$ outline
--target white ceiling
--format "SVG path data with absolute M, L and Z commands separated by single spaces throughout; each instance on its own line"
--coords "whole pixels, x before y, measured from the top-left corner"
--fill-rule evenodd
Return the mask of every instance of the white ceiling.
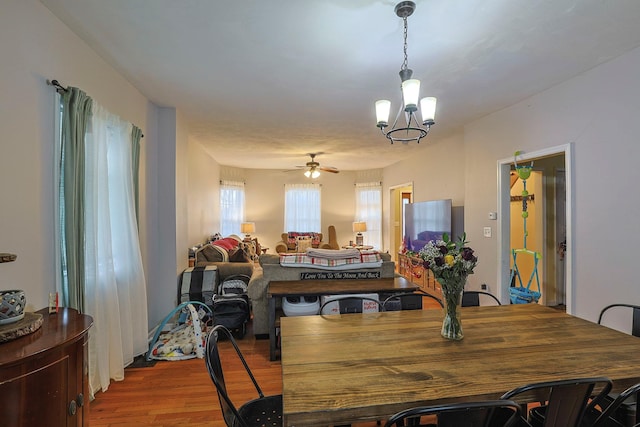
M 428 149 L 430 141 L 445 137 L 468 122 L 505 107 L 640 46 L 640 0 L 416 0 L 416 11 L 408 20 L 408 64 L 422 84 L 421 96 L 437 96 L 436 124 L 422 144 L 390 145 L 375 126 L 374 101 L 383 98 L 392 100 L 392 116 L 397 110 L 400 98 L 398 71 L 402 63 L 402 20 L 394 14 L 395 1 L 379 0 L 226 0 L 40 0 L 48 8 L 151 100 L 161 106 L 177 107 L 188 122 L 190 137 L 203 144 L 219 164 L 247 168 L 290 168 L 308 162 L 307 152 L 325 152 L 316 159 L 323 165 L 347 170 L 378 169 Z

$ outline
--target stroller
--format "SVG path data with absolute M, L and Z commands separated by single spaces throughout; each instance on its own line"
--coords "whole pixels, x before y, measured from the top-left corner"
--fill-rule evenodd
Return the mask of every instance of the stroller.
M 213 298 L 213 304 L 212 308 L 214 321 L 214 325 L 222 325 L 236 334 L 237 338 L 243 338 L 246 333 L 246 325 L 250 317 L 251 310 L 247 290 L 250 277 L 246 275 L 238 274 L 227 277 L 219 286 L 216 294 Z

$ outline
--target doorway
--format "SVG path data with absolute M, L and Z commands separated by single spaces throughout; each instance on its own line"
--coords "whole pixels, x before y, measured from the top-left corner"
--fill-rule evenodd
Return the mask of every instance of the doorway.
M 542 295 L 540 304 L 566 307 L 567 313 L 573 314 L 573 293 L 572 255 L 570 250 L 561 251 L 563 259 L 559 259 L 560 248 L 571 248 L 573 239 L 572 217 L 573 213 L 572 188 L 572 167 L 573 161 L 572 144 L 518 155 L 518 164 L 533 163 L 534 170 L 540 171 L 540 183 L 537 188 L 534 201 L 541 217 L 534 235 L 528 235 L 529 241 L 538 241 L 541 265 L 539 277 Z M 498 229 L 499 233 L 498 244 L 499 269 L 498 274 L 498 295 L 503 300 L 508 300 L 512 263 L 511 251 L 512 225 L 519 224 L 522 232 L 521 208 L 516 214 L 512 209 L 511 178 L 510 172 L 515 160 L 511 158 L 498 161 L 498 184 L 499 189 L 498 214 Z M 523 277 L 525 287 L 530 276 Z M 530 289 L 537 290 L 534 282 Z
M 413 183 L 407 183 L 396 186 L 390 187 L 390 202 L 391 224 L 392 226 L 390 232 L 390 251 L 392 255 L 392 258 L 398 266 L 397 254 L 403 242 L 405 225 L 404 222 L 404 211 L 406 204 L 413 202 Z

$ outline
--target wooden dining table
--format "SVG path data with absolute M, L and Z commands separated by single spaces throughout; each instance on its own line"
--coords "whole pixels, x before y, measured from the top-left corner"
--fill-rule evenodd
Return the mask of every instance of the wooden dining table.
M 458 342 L 441 338 L 442 311 L 438 309 L 356 314 L 290 317 L 283 318 L 281 324 L 284 426 L 310 427 L 347 424 L 372 420 L 383 420 L 400 411 L 411 407 L 443 403 L 499 398 L 503 393 L 518 386 L 536 382 L 583 377 L 606 376 L 614 381 L 614 390 L 620 391 L 640 381 L 640 339 L 554 309 L 534 304 L 483 307 L 465 307 L 461 309 L 464 338 Z

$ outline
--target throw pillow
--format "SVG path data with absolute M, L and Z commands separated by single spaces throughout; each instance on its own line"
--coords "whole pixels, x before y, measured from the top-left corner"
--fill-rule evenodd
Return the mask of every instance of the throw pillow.
M 312 247 L 312 241 L 311 237 L 307 236 L 299 236 L 298 235 L 297 240 L 296 252 L 300 253 L 305 252 L 306 252 L 307 249 Z
M 247 262 L 251 261 L 244 249 L 241 247 L 237 247 L 237 248 L 230 251 L 229 252 L 229 262 Z
M 210 262 L 220 262 L 225 261 L 224 252 L 223 254 L 224 249 L 220 248 L 213 247 L 212 245 L 206 245 L 200 252 L 204 258 L 202 261 L 198 256 L 197 262 L 205 261 Z

